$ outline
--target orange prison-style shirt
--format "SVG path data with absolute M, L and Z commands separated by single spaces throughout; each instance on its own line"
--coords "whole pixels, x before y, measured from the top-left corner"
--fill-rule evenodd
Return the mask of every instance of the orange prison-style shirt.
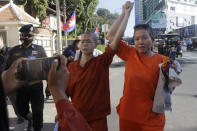
M 81 67 L 78 60 L 71 63 L 69 65 L 68 69 L 70 73 L 69 80 L 66 93 L 72 99 L 72 103 L 77 110 L 85 117 L 88 122 L 99 119 L 100 118 L 106 117 L 110 112 L 111 111 L 110 106 L 110 101 L 109 80 L 109 67 L 113 59 L 115 52 L 108 46 L 103 54 L 96 57 L 94 57 L 86 63 L 84 67 Z
M 125 120 L 120 119 L 119 122 L 120 122 L 119 125 L 120 131 L 164 131 L 164 126 L 152 126 L 140 123 L 137 123 Z
M 56 107 L 58 115 L 58 119 L 59 125 L 58 131 L 91 131 L 91 130 L 87 122 L 80 113 L 78 113 L 71 103 L 66 99 L 61 99 L 63 100 L 59 100 L 56 104 Z
M 133 122 L 156 126 L 164 126 L 165 122 L 165 118 L 164 114 L 159 114 L 152 112 L 153 102 L 157 83 L 159 74 L 159 69 L 158 64 L 162 63 L 164 58 L 164 56 L 158 54 L 154 54 L 152 57 L 148 57 L 138 53 L 134 47 L 127 45 L 125 42 L 121 41 L 118 47 L 117 54 L 119 57 L 125 61 L 125 78 L 123 94 L 122 98 L 120 99 L 120 103 L 117 108 L 117 109 L 120 119 L 127 120 Z

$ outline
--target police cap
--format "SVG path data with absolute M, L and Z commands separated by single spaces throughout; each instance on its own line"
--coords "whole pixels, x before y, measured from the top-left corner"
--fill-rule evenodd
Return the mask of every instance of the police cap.
M 29 25 L 25 25 L 20 28 L 19 32 L 28 32 L 26 33 L 30 32 L 34 32 L 34 28 L 32 24 L 27 24 Z

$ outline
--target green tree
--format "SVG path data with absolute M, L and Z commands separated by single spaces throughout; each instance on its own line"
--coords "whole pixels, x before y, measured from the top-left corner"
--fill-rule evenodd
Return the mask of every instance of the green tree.
M 109 10 L 104 8 L 99 8 L 96 13 L 97 13 L 97 15 L 106 19 L 107 18 L 109 18 L 107 17 L 111 15 L 111 14 Z
M 77 34 L 80 34 L 87 31 L 93 31 L 95 27 L 94 23 L 95 23 L 93 18 L 95 18 L 94 15 L 94 13 L 96 9 L 97 3 L 98 5 L 98 0 L 60 0 L 61 11 L 63 12 L 64 10 L 64 6 L 66 6 L 66 12 L 67 20 L 69 19 L 74 11 L 76 11 L 77 20 L 76 18 L 77 24 Z M 51 2 L 55 3 L 57 1 L 55 0 L 49 0 L 49 4 Z M 73 32 L 71 33 L 69 33 L 69 35 L 74 36 L 75 33 Z
M 35 18 L 36 17 L 38 17 L 42 23 L 42 19 L 43 21 L 46 17 L 46 10 L 48 6 L 48 0 L 14 0 L 14 3 L 19 4 L 25 5 L 24 6 L 25 11 Z
M 96 13 L 100 19 L 100 24 L 107 24 L 111 25 L 113 22 L 119 15 L 118 13 L 113 13 L 115 14 L 111 13 L 110 12 L 108 9 L 103 8 L 99 8 Z
M 111 12 L 107 9 L 103 8 L 99 8 L 96 13 L 98 21 L 97 19 L 97 25 L 99 25 L 99 31 L 103 30 L 102 29 L 102 25 L 104 24 L 108 24 L 109 28 L 117 18 L 119 15 L 118 13 L 109 13 Z M 100 32 L 100 37 L 101 43 L 104 43 L 104 38 L 103 40 L 104 36 L 104 33 Z

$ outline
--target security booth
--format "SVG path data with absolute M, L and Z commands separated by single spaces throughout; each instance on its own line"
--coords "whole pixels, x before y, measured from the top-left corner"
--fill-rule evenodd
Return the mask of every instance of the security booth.
M 22 9 L 20 8 L 11 1 L 11 2 L 5 5 L 0 8 L 0 35 L 3 36 L 3 40 L 4 44 L 10 47 L 20 44 L 20 35 L 19 30 L 21 26 L 28 24 L 33 24 L 36 29 L 35 38 L 34 43 L 39 45 L 43 46 L 46 52 L 47 56 L 52 56 L 53 54 L 53 45 L 52 31 L 48 29 L 44 29 L 40 28 L 37 27 L 41 24 L 36 19 L 31 16 Z
M 9 1 L 11 2 L 5 5 L 0 8 L 0 34 L 2 34 L 3 38 L 4 44 L 10 47 L 12 47 L 16 45 L 20 44 L 20 39 L 19 28 L 24 25 L 27 24 L 32 24 L 36 27 L 37 25 L 37 27 L 41 24 L 38 21 L 28 14 L 22 9 L 20 8 L 11 1 Z

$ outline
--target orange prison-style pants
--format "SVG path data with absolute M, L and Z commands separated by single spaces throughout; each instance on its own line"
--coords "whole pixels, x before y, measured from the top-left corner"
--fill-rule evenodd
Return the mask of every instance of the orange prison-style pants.
M 88 123 L 92 131 L 108 131 L 107 122 L 107 118 L 105 117 L 97 120 L 89 121 Z
M 120 131 L 164 131 L 164 126 L 151 126 L 137 123 L 126 120 L 124 120 L 120 119 L 119 121 Z

